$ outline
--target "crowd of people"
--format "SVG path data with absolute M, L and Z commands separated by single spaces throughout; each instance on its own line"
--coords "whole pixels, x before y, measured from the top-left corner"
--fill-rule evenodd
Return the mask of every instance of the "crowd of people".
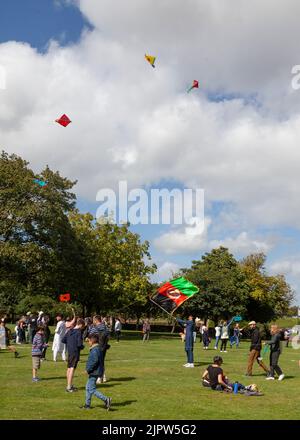
M 279 382 L 283 380 L 285 376 L 278 363 L 282 348 L 282 340 L 291 337 L 276 325 L 271 325 L 270 330 L 271 336 L 271 340 L 263 343 L 261 333 L 255 321 L 251 321 L 248 325 L 241 329 L 238 323 L 235 323 L 232 333 L 232 337 L 230 337 L 230 327 L 235 319 L 227 321 L 223 321 L 215 327 L 215 342 L 214 349 L 218 349 L 219 340 L 221 341 L 220 352 L 227 353 L 227 342 L 230 341 L 230 348 L 234 345 L 238 348 L 242 331 L 246 332 L 250 338 L 250 348 L 248 358 L 246 376 L 252 376 L 253 366 L 256 360 L 259 367 L 265 371 L 267 380 L 274 380 L 277 374 Z M 177 319 L 177 321 L 185 330 L 179 334 L 184 335 L 185 349 L 187 361 L 183 366 L 187 368 L 194 368 L 194 344 L 196 340 L 197 329 L 200 333 L 204 348 L 206 350 L 211 340 L 208 332 L 208 328 L 196 318 L 195 323 L 192 315 L 190 315 L 187 320 Z M 214 363 L 207 368 L 203 375 L 203 386 L 209 386 L 213 389 L 223 390 L 232 389 L 232 384 L 226 383 L 223 373 L 217 373 L 223 360 L 221 356 L 214 356 Z M 261 353 L 263 344 L 265 345 L 264 352 L 268 346 L 270 350 L 269 361 L 269 368 L 264 364 L 263 357 Z M 239 386 L 241 390 L 245 388 L 240 384 Z
M 110 347 L 109 341 L 112 333 L 114 333 L 116 344 L 120 342 L 122 331 L 121 318 L 107 318 L 97 315 L 83 319 L 75 316 L 74 308 L 72 310 L 73 316 L 64 316 L 60 312 L 56 316 L 56 325 L 52 345 L 53 361 L 58 362 L 60 355 L 62 360 L 67 363 L 66 376 L 67 381 L 66 392 L 71 393 L 76 392 L 77 388 L 73 385 L 74 373 L 80 359 L 80 353 L 84 346 L 84 342 L 88 343 L 90 350 L 86 366 L 86 371 L 88 375 L 88 380 L 86 386 L 86 397 L 85 404 L 80 408 L 87 409 L 91 408 L 91 400 L 93 395 L 102 400 L 109 411 L 111 404 L 111 398 L 102 394 L 96 387 L 97 384 L 106 382 L 105 365 L 106 352 Z M 50 331 L 49 326 L 49 316 L 40 311 L 37 315 L 29 312 L 16 322 L 14 338 L 16 344 L 32 344 L 32 382 L 39 382 L 38 371 L 41 367 L 41 363 L 46 359 L 46 353 L 49 346 Z M 19 357 L 19 353 L 11 343 L 12 333 L 6 325 L 6 316 L 0 320 L 0 348 L 5 348 L 13 352 L 15 357 Z M 142 342 L 149 342 L 151 328 L 149 319 L 145 319 L 142 324 Z
M 71 316 L 64 317 L 60 312 L 56 316 L 56 324 L 52 346 L 53 361 L 57 362 L 60 357 L 66 364 L 66 393 L 74 393 L 78 389 L 73 385 L 74 373 L 80 359 L 80 353 L 84 346 L 84 342 L 87 342 L 90 349 L 86 367 L 88 378 L 86 385 L 86 397 L 83 409 L 91 409 L 91 400 L 93 395 L 103 401 L 108 411 L 111 405 L 111 398 L 104 395 L 97 389 L 97 385 L 107 381 L 105 367 L 106 352 L 110 347 L 109 341 L 113 332 L 116 344 L 120 342 L 122 331 L 122 325 L 120 317 L 108 318 L 97 315 L 83 319 L 75 316 L 74 308 Z M 255 362 L 265 371 L 267 380 L 274 380 L 277 374 L 279 381 L 283 380 L 285 376 L 279 365 L 279 359 L 281 352 L 283 330 L 276 325 L 270 327 L 271 340 L 263 343 L 261 333 L 255 321 L 250 322 L 242 328 L 233 318 L 229 320 L 223 320 L 215 326 L 215 338 L 214 349 L 218 350 L 220 345 L 220 353 L 227 353 L 228 340 L 231 348 L 239 348 L 241 334 L 245 333 L 250 339 L 249 353 L 245 376 L 252 376 L 253 367 Z M 49 316 L 40 311 L 37 315 L 29 312 L 18 320 L 15 329 L 15 344 L 32 343 L 32 382 L 39 382 L 38 371 L 46 357 L 46 352 L 49 345 L 50 332 L 49 325 Z M 247 387 L 240 383 L 231 381 L 224 373 L 222 368 L 223 358 L 219 356 L 214 356 L 212 364 L 207 367 L 202 376 L 202 385 L 220 391 L 238 392 L 259 395 L 256 385 L 252 384 Z M 212 339 L 208 326 L 198 319 L 190 315 L 187 320 L 176 319 L 178 324 L 182 326 L 183 330 L 180 334 L 184 342 L 187 360 L 183 367 L 194 368 L 194 344 L 199 334 L 203 349 L 207 350 Z M 0 322 L 0 346 L 11 351 L 15 357 L 19 357 L 19 353 L 11 343 L 12 335 L 3 317 Z M 151 329 L 150 321 L 147 317 L 142 323 L 142 343 L 149 342 Z M 270 351 L 268 368 L 263 361 L 263 357 L 268 347 Z M 285 331 L 284 337 L 288 344 L 291 334 Z

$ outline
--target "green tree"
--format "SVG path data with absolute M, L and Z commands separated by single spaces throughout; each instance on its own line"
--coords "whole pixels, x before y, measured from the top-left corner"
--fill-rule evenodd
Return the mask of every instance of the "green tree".
M 74 209 L 75 203 L 75 195 L 69 191 L 75 183 L 61 177 L 58 172 L 53 172 L 47 166 L 38 176 L 28 167 L 28 163 L 19 157 L 2 152 L 0 159 L 0 294 L 2 298 L 14 295 L 14 300 L 11 305 L 21 300 L 24 296 L 42 294 L 55 297 L 65 289 L 70 289 L 74 280 L 74 265 L 76 261 L 77 250 L 73 232 L 68 219 L 68 212 Z M 43 188 L 33 181 L 37 177 L 48 182 Z
M 88 313 L 93 309 L 99 312 L 118 312 L 125 308 L 141 306 L 146 304 L 151 286 L 148 276 L 156 271 L 156 266 L 150 263 L 149 242 L 141 242 L 139 235 L 129 231 L 129 225 L 118 225 L 103 221 L 96 222 L 91 214 L 83 214 L 72 212 L 70 216 L 70 221 L 78 243 L 82 250 L 83 265 L 81 269 L 81 281 L 78 291 L 78 301 L 87 308 Z
M 247 282 L 249 286 L 249 298 L 247 308 L 247 317 L 262 322 L 267 322 L 273 319 L 283 316 L 288 313 L 289 307 L 294 295 L 290 286 L 283 275 L 268 276 L 265 269 L 266 255 L 263 253 L 259 253 L 255 254 L 252 254 L 243 259 L 240 264 L 241 268 L 247 279 Z
M 215 323 L 220 319 L 227 319 L 235 315 L 239 314 L 243 315 L 246 311 L 246 307 L 249 291 L 245 275 L 241 269 L 239 263 L 225 247 L 220 247 L 202 256 L 201 260 L 193 261 L 190 269 L 184 269 L 183 274 L 192 282 L 200 288 L 199 293 L 194 296 L 183 304 L 182 311 L 186 315 L 190 313 L 205 319 L 212 319 Z

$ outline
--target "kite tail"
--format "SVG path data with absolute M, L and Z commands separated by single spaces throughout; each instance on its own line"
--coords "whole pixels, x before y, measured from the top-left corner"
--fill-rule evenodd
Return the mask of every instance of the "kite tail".
M 262 357 L 267 353 L 269 349 L 269 345 L 265 345 L 265 346 L 262 353 Z
M 193 86 L 191 86 L 187 91 L 188 94 L 193 88 Z

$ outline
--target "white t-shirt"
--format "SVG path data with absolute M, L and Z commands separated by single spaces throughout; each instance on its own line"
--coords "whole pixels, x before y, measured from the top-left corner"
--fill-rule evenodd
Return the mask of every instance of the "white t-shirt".
M 215 329 L 215 335 L 216 337 L 220 337 L 221 333 L 221 327 L 220 326 L 216 326 Z

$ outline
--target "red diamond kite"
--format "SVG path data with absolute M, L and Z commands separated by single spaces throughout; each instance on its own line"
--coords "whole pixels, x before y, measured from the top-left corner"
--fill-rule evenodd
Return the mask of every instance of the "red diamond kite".
M 65 127 L 66 127 L 72 122 L 68 117 L 66 114 L 63 114 L 60 118 L 55 120 L 55 122 L 56 122 Z
M 61 294 L 59 297 L 59 301 L 62 302 L 69 302 L 71 298 L 70 295 L 70 293 L 64 293 L 66 294 Z
M 199 84 L 197 80 L 193 80 L 193 84 L 192 85 L 187 91 L 188 94 L 193 88 L 199 88 Z

